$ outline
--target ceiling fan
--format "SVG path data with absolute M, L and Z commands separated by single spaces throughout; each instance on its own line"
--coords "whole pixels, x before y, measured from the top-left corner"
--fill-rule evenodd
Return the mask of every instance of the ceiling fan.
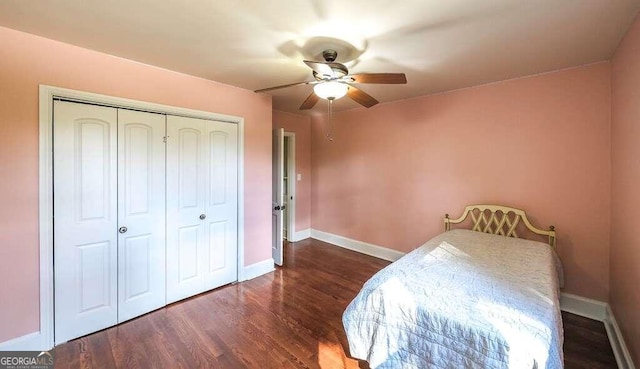
M 325 60 L 324 62 L 306 60 L 303 62 L 313 70 L 314 81 L 294 83 L 257 90 L 254 92 L 265 92 L 278 89 L 302 85 L 314 85 L 314 90 L 301 105 L 299 109 L 304 110 L 311 109 L 318 101 L 321 98 L 331 101 L 338 99 L 346 95 L 353 100 L 363 106 L 368 108 L 377 104 L 377 100 L 368 94 L 352 85 L 356 83 L 373 84 L 407 84 L 405 73 L 365 73 L 349 75 L 348 68 L 343 64 L 336 62 L 337 52 L 331 48 L 323 51 L 322 55 Z

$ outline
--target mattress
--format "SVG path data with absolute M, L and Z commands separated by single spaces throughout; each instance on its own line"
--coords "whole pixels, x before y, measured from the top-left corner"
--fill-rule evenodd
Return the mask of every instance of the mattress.
M 559 288 L 562 275 L 561 266 L 554 250 L 544 243 L 465 230 L 452 230 L 435 237 L 420 247 L 380 271 L 369 280 L 343 313 L 343 321 L 352 357 L 368 361 L 371 368 L 563 368 L 563 335 L 559 299 Z

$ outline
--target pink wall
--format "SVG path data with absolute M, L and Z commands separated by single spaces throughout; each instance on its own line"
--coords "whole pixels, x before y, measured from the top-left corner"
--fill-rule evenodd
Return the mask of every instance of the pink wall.
M 0 198 L 0 280 L 4 281 L 0 303 L 0 342 L 39 330 L 38 171 L 38 84 L 44 84 L 151 102 L 245 117 L 245 265 L 271 258 L 271 187 L 271 97 L 234 87 L 138 63 L 0 27 Z
M 612 149 L 612 166 L 611 249 L 610 258 L 611 282 L 610 303 L 636 365 L 640 364 L 640 274 L 640 234 L 637 229 L 640 222 L 640 167 L 638 163 L 640 156 L 640 18 L 637 18 L 617 50 L 612 63 L 612 120 L 611 127 Z
M 311 130 L 310 117 L 302 115 L 274 110 L 272 114 L 273 120 L 273 128 L 284 128 L 285 132 L 291 132 L 295 133 L 295 140 L 296 172 L 302 175 L 301 181 L 296 181 L 296 199 L 295 230 L 300 231 L 310 228 L 311 211 L 311 153 Z
M 375 106 L 369 110 L 355 109 L 335 114 L 335 140 L 329 143 L 324 136 L 325 118 L 312 118 L 312 228 L 406 252 L 412 250 L 441 231 L 443 214 L 459 215 L 468 203 L 497 203 L 526 209 L 540 228 L 554 223 L 558 232 L 558 249 L 566 271 L 566 292 L 607 301 L 609 286 L 610 164 L 610 65 L 606 62 L 557 72 Z

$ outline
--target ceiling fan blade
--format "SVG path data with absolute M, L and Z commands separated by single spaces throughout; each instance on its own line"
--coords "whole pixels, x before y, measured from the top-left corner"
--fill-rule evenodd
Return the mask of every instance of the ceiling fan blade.
M 332 78 L 334 77 L 334 73 L 330 65 L 326 63 L 322 62 L 309 61 L 305 60 L 304 63 L 308 66 L 320 76 L 328 78 Z
M 358 103 L 368 108 L 378 104 L 378 101 L 374 98 L 361 90 L 360 90 L 353 86 L 349 86 L 349 88 L 347 92 L 347 96 Z
M 403 73 L 365 73 L 361 74 L 350 75 L 348 78 L 352 78 L 354 83 L 384 84 L 406 84 L 407 82 L 406 75 Z
M 283 85 L 267 88 L 257 90 L 253 91 L 257 93 L 270 91 L 274 90 L 301 85 L 317 84 L 317 81 L 310 81 L 308 82 L 302 82 L 289 84 Z
M 302 104 L 299 109 L 302 110 L 307 110 L 313 108 L 318 101 L 319 101 L 319 97 L 313 92 L 311 92 L 311 93 L 307 98 Z

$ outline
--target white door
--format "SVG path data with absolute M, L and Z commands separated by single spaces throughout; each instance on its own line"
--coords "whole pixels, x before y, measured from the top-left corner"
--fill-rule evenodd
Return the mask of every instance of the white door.
M 272 177 L 273 181 L 272 188 L 272 256 L 276 264 L 282 266 L 283 264 L 283 221 L 282 216 L 283 196 L 283 185 L 282 180 L 283 176 L 284 148 L 284 129 L 281 128 L 273 130 L 272 153 Z
M 122 322 L 164 306 L 166 302 L 165 275 L 165 146 L 164 141 L 166 115 L 118 109 L 118 293 L 119 308 L 118 313 L 118 322 Z
M 173 302 L 202 292 L 204 284 L 204 272 L 206 260 L 202 254 L 205 239 L 203 223 L 200 217 L 204 215 L 205 201 L 204 195 L 205 177 L 203 162 L 204 158 L 204 141 L 206 137 L 203 131 L 204 122 L 186 117 L 167 116 L 167 281 L 167 303 Z
M 237 280 L 237 125 L 179 116 L 167 116 L 167 147 L 167 301 L 173 302 Z
M 233 282 L 237 280 L 237 226 L 238 170 L 238 133 L 237 124 L 211 121 L 206 121 L 205 126 L 205 131 L 208 137 L 205 141 L 206 185 L 204 221 L 206 243 L 205 256 L 208 260 L 205 279 L 205 289 L 209 290 Z
M 117 277 L 117 109 L 76 103 L 54 101 L 54 226 L 55 340 L 56 344 L 103 329 L 117 323 L 118 318 Z

